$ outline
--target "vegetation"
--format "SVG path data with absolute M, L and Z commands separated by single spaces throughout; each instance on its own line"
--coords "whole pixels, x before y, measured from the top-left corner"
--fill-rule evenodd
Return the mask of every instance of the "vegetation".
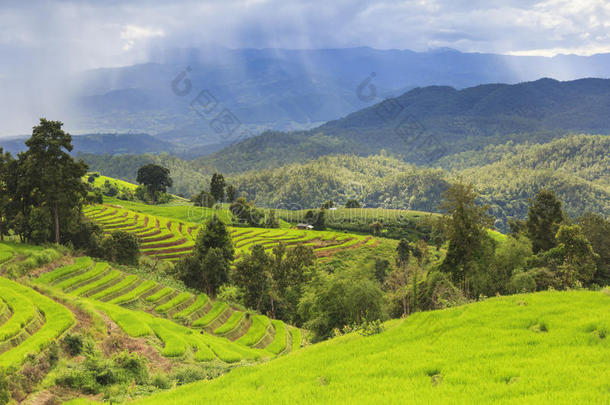
M 164 193 L 173 183 L 170 174 L 170 170 L 164 167 L 152 164 L 148 164 L 138 169 L 136 180 L 139 183 L 145 186 L 151 195 L 153 205 L 157 202 L 157 196 L 159 192 Z
M 407 394 L 421 402 L 483 403 L 496 402 L 524 403 L 601 403 L 606 399 L 605 381 L 610 377 L 606 366 L 608 355 L 608 334 L 609 296 L 599 292 L 572 291 L 568 292 L 546 292 L 488 299 L 482 302 L 442 311 L 422 312 L 403 320 L 386 322 L 383 332 L 370 336 L 353 333 L 311 347 L 294 355 L 278 359 L 264 367 L 239 369 L 212 382 L 198 383 L 150 397 L 140 402 L 154 405 L 171 402 L 198 403 L 204 389 L 206 401 L 229 403 L 289 402 L 294 403 L 336 403 L 339 397 L 357 403 L 386 402 L 402 402 Z

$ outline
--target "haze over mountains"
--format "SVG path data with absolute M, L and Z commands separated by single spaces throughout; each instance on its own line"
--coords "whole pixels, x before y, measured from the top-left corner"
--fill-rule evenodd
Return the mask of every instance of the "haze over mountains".
M 569 80 L 587 77 L 609 77 L 610 53 L 590 56 L 562 55 L 550 58 L 461 52 L 446 48 L 425 52 L 415 52 L 407 50 L 380 50 L 364 47 L 358 48 L 313 50 L 196 48 L 170 50 L 151 54 L 149 63 L 117 68 L 91 70 L 82 73 L 63 86 L 62 97 L 73 96 L 62 117 L 71 133 L 148 133 L 167 141 L 191 147 L 234 142 L 236 136 L 219 133 L 209 123 L 226 107 L 241 124 L 241 136 L 248 136 L 267 130 L 288 130 L 313 128 L 327 121 L 339 118 L 392 96 L 397 96 L 413 88 L 431 85 L 451 86 L 460 89 L 485 83 L 515 83 L 549 77 L 561 80 Z M 192 101 L 203 91 L 207 91 L 205 100 L 211 99 L 217 108 L 202 117 L 191 108 Z M 178 95 L 175 89 L 183 92 L 187 83 L 179 81 L 174 89 L 172 83 L 182 71 L 190 84 L 188 94 Z M 4 78 L 3 87 L 10 89 L 10 78 Z M 19 135 L 14 133 L 4 133 L 0 136 Z M 206 153 L 206 147 L 197 152 Z

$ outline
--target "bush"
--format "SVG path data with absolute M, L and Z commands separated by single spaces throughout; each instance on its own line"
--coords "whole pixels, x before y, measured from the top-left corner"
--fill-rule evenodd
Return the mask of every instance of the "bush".
M 81 335 L 77 334 L 68 334 L 63 340 L 63 342 L 66 347 L 67 352 L 72 356 L 75 356 L 81 354 L 83 347 L 83 339 Z
M 422 289 L 422 296 L 420 301 L 422 309 L 441 309 L 461 305 L 467 302 L 466 298 L 463 294 L 450 280 L 446 274 L 438 271 L 436 271 L 429 274 Z
M 512 293 L 523 293 L 532 292 L 536 290 L 536 282 L 534 278 L 530 272 L 517 271 L 512 277 L 509 283 L 509 291 Z
M 205 379 L 207 376 L 203 369 L 193 366 L 187 366 L 177 370 L 174 374 L 174 378 L 177 382 L 178 385 L 182 385 L 193 382 Z
M 151 381 L 151 385 L 152 385 L 160 389 L 168 389 L 172 387 L 172 381 L 170 378 L 163 374 L 156 374 L 152 377 Z
M 102 241 L 102 247 L 103 257 L 107 260 L 126 265 L 137 265 L 140 256 L 139 245 L 139 241 L 136 235 L 122 231 L 114 231 L 111 235 Z
M 114 356 L 113 360 L 116 366 L 126 373 L 128 378 L 121 378 L 124 380 L 134 380 L 139 384 L 144 384 L 148 382 L 149 378 L 149 373 L 146 364 L 146 358 L 130 352 L 124 351 Z

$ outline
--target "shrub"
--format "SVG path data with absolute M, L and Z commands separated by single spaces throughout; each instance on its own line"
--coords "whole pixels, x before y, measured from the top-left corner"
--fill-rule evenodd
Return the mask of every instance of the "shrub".
M 153 376 L 151 380 L 151 385 L 152 385 L 160 389 L 168 389 L 172 387 L 172 382 L 170 378 L 163 374 L 158 373 Z
M 174 373 L 174 378 L 177 382 L 178 385 L 183 385 L 188 383 L 197 381 L 205 379 L 207 375 L 204 370 L 198 367 L 192 366 L 187 366 L 179 369 Z
M 128 376 L 127 380 L 134 379 L 139 384 L 147 383 L 149 379 L 149 373 L 146 365 L 147 359 L 135 353 L 131 353 L 124 351 L 114 356 L 113 360 L 116 366 L 123 370 Z
M 81 354 L 83 347 L 83 337 L 79 334 L 68 334 L 63 340 L 63 342 L 66 347 L 67 352 L 72 356 L 75 356 Z
M 140 254 L 139 247 L 139 242 L 136 235 L 122 231 L 115 231 L 107 238 L 103 240 L 102 245 L 103 257 L 110 261 L 113 261 L 120 264 L 131 265 L 137 265 Z
M 536 282 L 534 278 L 530 272 L 522 272 L 516 272 L 511 278 L 509 285 L 509 291 L 513 293 L 523 293 L 532 292 L 536 290 Z

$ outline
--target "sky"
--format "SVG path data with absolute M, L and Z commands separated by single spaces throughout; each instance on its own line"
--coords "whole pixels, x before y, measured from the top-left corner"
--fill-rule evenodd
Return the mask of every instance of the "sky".
M 174 47 L 284 48 L 297 49 L 336 48 L 367 46 L 380 49 L 410 49 L 418 52 L 447 46 L 461 51 L 551 56 L 561 53 L 585 55 L 610 52 L 610 2 L 602 0 L 549 0 L 537 1 L 515 0 L 382 0 L 378 1 L 344 0 L 151 0 L 56 0 L 38 1 L 0 0 L 0 83 L 4 86 L 0 101 L 0 120 L 10 116 L 15 122 L 30 119 L 23 106 L 31 106 L 32 114 L 49 105 L 58 107 L 53 113 L 61 114 L 62 98 L 69 99 L 72 89 L 67 85 L 73 72 L 94 68 L 124 66 L 147 61 L 153 52 Z
M 72 69 L 88 69 L 100 67 L 127 65 L 144 61 L 152 48 L 211 45 L 239 48 L 336 48 L 366 46 L 382 49 L 408 49 L 422 51 L 439 47 L 450 47 L 462 51 L 551 56 L 560 53 L 590 54 L 610 52 L 610 2 L 602 0 L 553 0 L 535 1 L 513 0 L 409 0 L 405 1 L 315 0 L 234 0 L 198 1 L 186 0 L 160 1 L 124 0 L 74 1 L 59 0 L 41 1 L 14 1 L 0 0 L 0 49 L 3 55 L 13 55 L 12 61 L 3 58 L 0 73 L 20 69 L 19 64 L 41 63 L 66 64 Z

